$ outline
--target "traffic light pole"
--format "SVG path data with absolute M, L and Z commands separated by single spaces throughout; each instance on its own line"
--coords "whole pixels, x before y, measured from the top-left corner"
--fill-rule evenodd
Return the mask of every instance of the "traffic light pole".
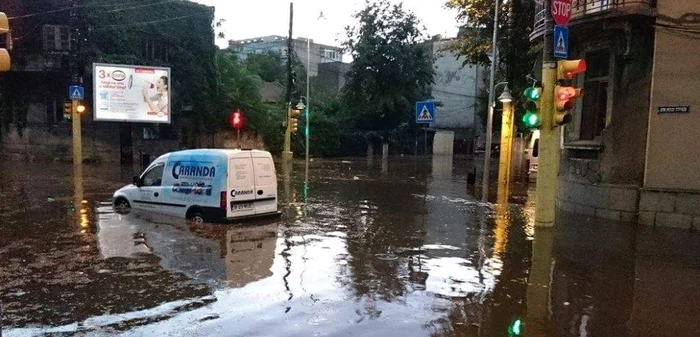
M 539 152 L 536 193 L 535 225 L 539 227 L 550 227 L 554 226 L 557 183 L 557 177 L 559 162 L 559 147 L 558 130 L 553 123 L 554 115 L 554 93 L 557 77 L 557 63 L 552 60 L 553 42 L 547 20 L 545 22 L 543 49 L 542 84 L 540 129 Z M 549 1 L 545 1 L 545 12 L 549 12 Z
M 559 163 L 559 129 L 553 125 L 554 109 L 554 89 L 556 78 L 556 62 L 547 62 L 543 64 L 542 76 L 543 90 L 541 98 L 541 121 L 539 147 L 539 154 L 536 193 L 536 209 L 535 218 L 536 226 L 548 227 L 553 226 L 555 214 L 555 202 L 557 186 L 557 175 Z
M 284 141 L 284 146 L 282 156 L 284 164 L 287 165 L 292 162 L 293 155 L 291 151 L 291 117 L 293 84 L 292 77 L 292 59 L 293 55 L 292 50 L 293 17 L 293 3 L 290 1 L 289 24 L 289 34 L 287 42 L 287 98 L 288 104 L 286 112 L 286 127 Z
M 287 107 L 286 116 L 286 126 L 284 138 L 284 146 L 282 156 L 284 163 L 287 164 L 291 162 L 293 154 L 291 151 L 291 117 L 290 119 L 291 113 L 291 105 Z
M 72 116 L 72 143 L 73 161 L 74 165 L 82 164 L 82 142 L 81 119 L 81 115 L 78 111 L 79 100 L 72 100 L 71 114 Z

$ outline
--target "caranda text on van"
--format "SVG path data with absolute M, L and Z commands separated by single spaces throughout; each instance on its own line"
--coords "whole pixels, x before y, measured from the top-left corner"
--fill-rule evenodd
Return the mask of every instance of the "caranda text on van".
M 215 177 L 216 170 L 214 166 L 205 166 L 200 163 L 190 163 L 176 162 L 173 167 L 172 174 L 175 179 L 180 179 L 181 175 L 184 178 L 196 177 L 197 178 L 211 178 Z

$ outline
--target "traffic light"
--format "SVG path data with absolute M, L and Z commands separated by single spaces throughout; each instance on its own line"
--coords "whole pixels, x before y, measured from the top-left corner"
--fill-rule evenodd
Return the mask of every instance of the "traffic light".
M 516 319 L 512 321 L 508 327 L 507 334 L 508 332 L 508 337 L 517 337 L 522 336 L 523 324 L 522 320 L 520 318 L 516 318 Z
M 72 102 L 68 101 L 64 102 L 63 120 L 66 121 L 70 121 L 72 117 Z
M 581 59 L 575 60 L 563 60 L 557 61 L 557 80 L 571 80 L 574 76 L 587 70 L 587 66 L 585 60 Z
M 298 128 L 298 117 L 301 113 L 301 110 L 296 109 L 291 107 L 290 112 L 290 117 L 289 124 L 290 132 L 293 133 L 297 132 Z
M 236 111 L 231 114 L 230 119 L 230 124 L 232 128 L 237 129 L 241 129 L 243 124 L 243 117 L 240 111 Z
M 526 99 L 524 106 L 526 112 L 525 113 L 522 119 L 523 122 L 527 128 L 532 129 L 539 127 L 540 123 L 539 100 L 542 92 L 542 88 L 533 86 L 526 89 L 523 93 L 523 95 Z
M 572 115 L 568 112 L 575 106 L 575 99 L 581 97 L 583 93 L 582 90 L 570 86 L 556 85 L 554 93 L 554 111 L 552 115 L 552 128 L 570 123 L 572 120 Z M 557 61 L 557 80 L 572 80 L 578 74 L 585 72 L 587 68 L 585 60 L 581 59 L 575 60 L 563 60 Z
M 76 108 L 76 112 L 82 115 L 86 110 L 86 109 L 85 105 L 81 102 L 78 102 Z
M 572 115 L 568 111 L 573 108 L 576 98 L 582 97 L 582 90 L 573 87 L 559 86 L 555 86 L 555 110 L 553 116 L 553 126 L 559 126 L 570 123 L 572 119 Z
M 6 14 L 0 11 L 0 35 L 6 34 L 6 43 L 5 48 L 0 48 L 0 71 L 9 71 L 11 68 L 11 61 L 10 57 L 9 52 L 12 48 L 12 39 L 10 33 L 9 22 Z

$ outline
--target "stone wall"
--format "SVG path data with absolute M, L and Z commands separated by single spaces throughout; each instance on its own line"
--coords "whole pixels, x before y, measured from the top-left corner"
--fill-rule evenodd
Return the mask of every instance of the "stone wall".
M 559 177 L 558 184 L 557 206 L 562 210 L 573 213 L 619 221 L 628 223 L 635 222 L 637 215 L 637 209 L 639 194 L 639 187 L 632 185 L 602 184 L 592 184 Z
M 700 193 L 642 189 L 639 207 L 639 223 L 643 225 L 652 226 L 671 227 L 687 229 L 694 228 L 700 228 Z

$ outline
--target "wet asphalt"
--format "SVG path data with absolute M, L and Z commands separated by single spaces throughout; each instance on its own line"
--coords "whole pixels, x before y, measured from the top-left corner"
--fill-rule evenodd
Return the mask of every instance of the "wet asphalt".
M 480 188 L 467 183 L 471 162 L 461 157 L 393 157 L 387 162 L 357 158 L 312 161 L 307 186 L 304 181 L 304 163 L 296 161 L 289 179 L 278 166 L 281 218 L 238 224 L 189 224 L 183 220 L 134 212 L 127 215 L 114 214 L 109 200 L 113 191 L 129 182 L 140 169 L 115 165 L 85 165 L 78 170 L 71 165 L 1 162 L 0 207 L 0 302 L 2 309 L 2 336 L 518 336 L 699 336 L 700 328 L 700 236 L 696 232 L 616 223 L 563 213 L 559 215 L 554 229 L 534 229 L 534 184 L 514 183 L 507 202 L 483 203 L 473 196 Z

